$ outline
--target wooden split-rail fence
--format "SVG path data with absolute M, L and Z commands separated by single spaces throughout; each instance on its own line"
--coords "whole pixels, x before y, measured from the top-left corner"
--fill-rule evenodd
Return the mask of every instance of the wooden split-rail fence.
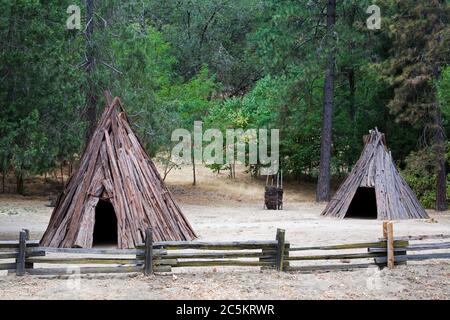
M 218 267 L 226 266 L 245 267 L 254 267 L 284 271 L 310 272 L 317 271 L 348 270 L 359 268 L 380 267 L 394 268 L 397 264 L 405 264 L 409 261 L 418 261 L 432 259 L 450 259 L 450 241 L 450 235 L 430 235 L 394 237 L 392 222 L 383 222 L 383 236 L 376 241 L 330 245 L 306 246 L 294 246 L 285 240 L 285 231 L 278 228 L 275 240 L 259 241 L 210 242 L 202 241 L 176 241 L 152 242 L 152 229 L 146 231 L 146 242 L 135 249 L 120 249 L 98 248 L 89 249 L 77 248 L 56 248 L 40 247 L 38 242 L 29 240 L 29 232 L 22 229 L 18 241 L 0 241 L 0 269 L 15 273 L 20 276 L 27 274 L 34 275 L 67 275 L 93 273 L 131 273 L 142 272 L 147 275 L 157 272 L 170 272 L 175 268 Z

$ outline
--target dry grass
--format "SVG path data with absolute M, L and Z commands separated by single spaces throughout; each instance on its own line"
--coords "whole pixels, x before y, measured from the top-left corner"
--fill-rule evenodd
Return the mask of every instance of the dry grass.
M 192 185 L 193 180 L 192 167 L 188 166 L 183 166 L 182 168 L 171 172 L 166 179 L 166 182 L 178 197 L 184 202 L 192 204 L 199 204 L 212 200 L 222 202 L 232 201 L 250 203 L 263 202 L 264 192 L 264 188 L 266 181 L 266 177 L 256 178 L 252 178 L 249 174 L 245 173 L 245 167 L 237 167 L 236 179 L 231 179 L 227 171 L 222 171 L 218 174 L 203 166 L 197 167 L 197 186 Z M 297 202 L 313 201 L 314 197 L 315 187 L 313 184 L 300 184 L 289 182 L 284 182 L 285 194 L 284 201 Z

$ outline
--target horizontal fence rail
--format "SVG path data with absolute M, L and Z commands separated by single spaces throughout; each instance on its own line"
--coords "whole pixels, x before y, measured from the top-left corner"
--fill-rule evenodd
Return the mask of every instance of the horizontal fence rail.
M 417 241 L 422 240 L 426 240 L 445 239 L 450 239 L 450 235 L 438 234 L 435 235 L 428 235 L 410 236 L 406 236 L 394 237 L 394 240 Z M 381 238 L 378 240 L 385 240 L 385 237 Z
M 214 267 L 223 266 L 246 267 L 277 268 L 277 255 L 280 250 L 278 235 L 284 231 L 278 229 L 277 236 L 277 240 L 263 241 L 241 241 L 219 242 L 191 241 L 174 241 L 154 242 L 147 237 L 145 244 L 139 245 L 136 247 L 143 250 L 145 254 L 141 256 L 138 253 L 137 258 L 145 260 L 145 273 L 148 274 L 158 263 L 163 264 L 171 268 L 184 267 Z M 151 252 L 151 261 L 148 261 L 148 253 Z M 288 247 L 288 242 L 283 246 Z
M 110 273 L 143 273 L 147 275 L 157 272 L 171 272 L 175 268 L 220 267 L 257 267 L 263 269 L 274 269 L 280 271 L 311 272 L 318 271 L 348 270 L 375 267 L 385 267 L 392 268 L 396 265 L 405 264 L 409 261 L 422 261 L 432 259 L 450 259 L 450 241 L 446 241 L 450 236 L 445 234 L 394 237 L 392 222 L 383 222 L 383 237 L 376 241 L 329 245 L 295 246 L 285 240 L 285 230 L 278 229 L 274 240 L 216 242 L 212 241 L 173 241 L 153 242 L 151 229 L 147 230 L 145 243 L 133 249 L 95 248 L 90 249 L 78 248 L 56 248 L 40 247 L 38 241 L 29 240 L 29 232 L 25 230 L 20 231 L 19 240 L 9 241 L 0 241 L 0 269 L 15 273 L 20 276 L 25 274 L 36 275 L 70 275 L 74 273 L 85 274 Z
M 80 254 L 104 255 L 134 255 L 143 254 L 145 250 L 135 249 L 106 249 L 88 248 L 90 249 L 84 248 L 61 248 L 39 247 L 34 247 L 36 248 L 31 248 L 26 251 L 30 253 L 44 251 L 48 253 L 57 253 Z
M 260 249 L 275 248 L 277 244 L 277 241 L 244 241 L 222 242 L 214 242 L 192 241 L 169 241 L 165 242 L 154 242 L 153 245 L 154 248 L 162 248 L 168 250 L 196 249 L 213 250 L 231 250 L 254 249 Z M 143 248 L 144 244 L 140 246 L 137 246 L 137 248 Z
M 291 251 L 306 251 L 319 250 L 334 250 L 357 249 L 362 249 L 370 247 L 386 248 L 387 246 L 387 242 L 385 241 L 380 241 L 376 242 L 366 242 L 358 243 L 342 244 L 334 245 L 320 246 L 298 247 L 294 247 L 289 250 Z M 401 246 L 406 244 L 408 242 L 404 241 L 398 240 L 394 242 L 397 246 Z
M 17 249 L 19 246 L 19 241 L 15 240 L 8 240 L 4 241 L 0 241 L 0 250 L 3 249 Z M 39 245 L 39 241 L 35 241 L 35 240 L 33 241 L 27 241 L 27 247 L 36 247 Z

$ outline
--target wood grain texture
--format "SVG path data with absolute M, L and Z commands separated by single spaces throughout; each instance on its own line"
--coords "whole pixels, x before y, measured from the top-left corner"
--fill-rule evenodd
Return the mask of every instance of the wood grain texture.
M 387 265 L 389 269 L 393 269 L 394 267 L 394 255 L 395 257 L 394 248 L 394 235 L 393 224 L 394 223 L 390 222 L 387 225 Z
M 93 135 L 84 151 L 78 170 L 71 176 L 64 191 L 60 196 L 51 217 L 48 227 L 39 244 L 45 247 L 80 248 L 91 248 L 93 243 L 93 230 L 95 222 L 95 209 L 99 199 L 110 201 L 115 211 L 118 223 L 118 248 L 134 248 L 145 240 L 145 229 L 152 228 L 154 241 L 181 241 L 195 239 L 196 235 L 191 226 L 162 180 L 156 168 L 131 128 L 120 100 L 116 96 L 106 108 Z
M 363 187 L 375 188 L 375 192 L 377 209 L 377 218 L 381 220 L 414 219 L 425 219 L 429 217 L 413 192 L 402 177 L 396 168 L 390 152 L 387 149 L 384 135 L 375 128 L 368 133 L 370 134 L 364 137 L 365 145 L 360 157 L 356 163 L 348 176 L 328 203 L 321 215 L 344 219 L 346 215 L 358 188 Z
M 16 260 L 16 275 L 19 276 L 23 276 L 25 273 L 25 268 L 26 250 L 27 232 L 22 230 L 19 235 L 19 241 L 18 254 Z
M 275 240 L 263 241 L 248 241 L 234 241 L 222 242 L 208 241 L 210 242 L 202 241 L 171 241 L 153 242 L 153 248 L 159 248 L 167 250 L 195 249 L 214 250 L 231 250 L 254 249 L 269 249 L 276 250 L 278 242 Z M 145 246 L 142 243 L 136 247 L 142 250 Z
M 376 242 L 369 242 L 355 243 L 343 244 L 320 246 L 298 247 L 292 247 L 287 250 L 292 252 L 296 251 L 317 250 L 336 250 L 347 249 L 370 248 L 386 248 L 387 246 L 386 241 L 380 241 Z M 398 240 L 393 240 L 396 247 L 408 246 L 408 241 Z
M 433 239 L 431 240 L 438 239 L 450 239 L 450 233 L 449 235 L 441 234 L 436 234 L 434 235 L 429 235 L 409 236 L 400 236 L 394 237 L 394 240 L 408 240 L 413 241 L 424 240 L 428 240 Z M 381 238 L 378 240 L 382 240 L 386 241 L 386 237 L 385 238 Z
M 285 247 L 285 230 L 281 229 L 277 229 L 277 233 L 276 237 L 277 243 L 276 265 L 276 269 L 279 271 L 283 271 L 283 267 Z
M 149 228 L 146 230 L 145 247 L 145 264 L 144 273 L 145 275 L 149 275 L 153 273 L 153 243 L 152 230 L 153 229 Z

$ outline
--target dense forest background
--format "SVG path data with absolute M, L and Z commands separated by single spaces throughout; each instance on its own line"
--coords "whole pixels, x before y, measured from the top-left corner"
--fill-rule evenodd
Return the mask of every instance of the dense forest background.
M 8 175 L 15 175 L 18 192 L 23 194 L 25 178 L 50 172 L 59 167 L 76 165 L 93 122 L 105 105 L 103 91 L 108 90 L 115 96 L 120 96 L 138 135 L 149 153 L 170 168 L 168 153 L 172 146 L 171 133 L 174 128 L 192 128 L 194 120 L 202 120 L 205 128 L 280 128 L 280 151 L 282 171 L 293 179 L 317 180 L 320 159 L 324 88 L 328 58 L 333 55 L 334 78 L 331 159 L 331 175 L 338 178 L 346 175 L 360 155 L 363 135 L 375 127 L 386 134 L 388 145 L 400 170 L 425 206 L 435 207 L 437 176 L 448 163 L 449 153 L 447 136 L 450 131 L 450 6 L 449 1 L 381 0 L 343 0 L 336 3 L 335 23 L 332 29 L 327 28 L 327 0 L 138 0 L 127 1 L 25 0 L 0 0 L 0 169 L 3 179 Z M 65 11 L 72 3 L 80 6 L 82 15 L 81 30 L 67 30 L 66 21 L 71 14 Z M 370 15 L 365 11 L 373 3 L 381 8 L 381 29 L 370 30 L 365 23 Z M 249 168 L 249 174 L 258 175 L 258 166 Z M 211 166 L 212 170 L 234 168 Z

